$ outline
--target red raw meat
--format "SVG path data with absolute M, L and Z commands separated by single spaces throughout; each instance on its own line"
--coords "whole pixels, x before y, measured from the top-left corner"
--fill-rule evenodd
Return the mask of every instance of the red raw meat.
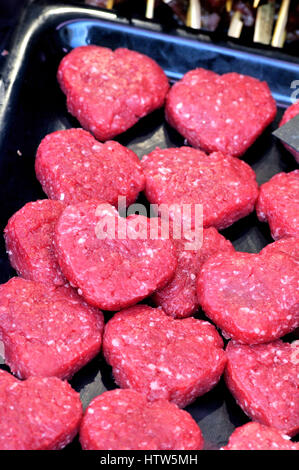
M 6 363 L 14 374 L 23 379 L 33 376 L 55 376 L 65 380 L 70 378 L 100 351 L 104 324 L 103 314 L 98 310 L 88 306 L 76 292 L 69 287 L 57 287 L 19 278 L 14 278 L 0 286 L 0 339 L 4 344 Z
M 108 48 L 91 45 L 76 48 L 64 57 L 60 63 L 57 76 L 61 87 L 67 98 L 68 111 L 77 118 L 83 127 L 93 133 L 98 140 L 105 141 L 110 139 L 132 127 L 141 118 L 154 110 L 163 106 L 169 87 L 168 79 L 160 66 L 149 57 L 137 52 L 122 48 L 113 51 Z
M 149 219 L 143 216 L 132 215 L 125 219 L 120 217 L 114 207 L 95 200 L 67 207 L 60 218 L 56 228 L 56 244 L 58 260 L 64 274 L 89 303 L 104 310 L 115 311 L 135 304 L 166 284 L 173 277 L 177 264 L 177 259 L 174 246 L 172 242 L 159 236 L 155 239 L 150 237 L 149 228 Z M 105 233 L 106 238 L 99 237 L 98 230 L 99 225 L 105 228 L 106 224 L 111 224 L 113 228 L 111 232 Z M 121 223 L 124 230 L 124 234 L 118 234 Z
M 157 306 L 161 306 L 166 314 L 176 318 L 182 318 L 190 316 L 198 310 L 199 306 L 196 287 L 196 283 L 197 276 L 204 262 L 211 256 L 217 253 L 234 251 L 233 245 L 221 235 L 217 231 L 215 228 L 211 227 L 207 229 L 203 229 L 202 245 L 200 249 L 196 250 L 186 250 L 185 247 L 190 238 L 187 233 L 183 238 L 174 240 L 178 258 L 178 265 L 173 279 L 163 288 L 155 292 L 153 296 L 153 301 Z
M 297 101 L 288 108 L 284 113 L 281 121 L 279 125 L 279 127 L 283 126 L 285 124 L 290 120 L 299 114 L 299 101 Z M 288 145 L 284 144 L 287 150 L 294 156 L 295 160 L 299 163 L 299 153 Z
M 64 447 L 73 440 L 78 431 L 83 414 L 79 394 L 73 390 L 69 384 L 54 377 L 45 378 L 37 377 L 31 377 L 24 381 L 20 381 L 5 371 L 0 370 L 0 406 L 1 410 L 0 417 L 0 450 L 58 450 Z
M 290 438 L 276 429 L 271 427 L 260 424 L 256 422 L 250 422 L 236 429 L 230 437 L 228 444 L 224 448 L 224 450 L 299 450 L 299 444 L 293 442 L 289 440 Z
M 242 161 L 219 153 L 214 153 L 208 156 L 204 152 L 189 147 L 162 149 L 158 148 L 142 158 L 142 165 L 146 179 L 145 192 L 147 199 L 153 204 L 165 204 L 169 206 L 168 211 L 171 218 L 176 218 L 176 212 L 186 204 L 192 206 L 191 226 L 197 226 L 199 222 L 194 220 L 194 204 L 203 204 L 203 227 L 213 226 L 218 229 L 224 229 L 254 210 L 255 203 L 258 196 L 258 187 L 256 181 L 256 175 L 249 165 Z M 185 220 L 190 220 L 190 216 L 185 216 Z M 178 207 L 170 207 L 174 204 Z
M 206 261 L 199 274 L 197 288 L 199 301 L 207 316 L 222 330 L 225 335 L 243 343 L 251 344 L 268 342 L 277 339 L 299 327 L 299 274 L 297 261 L 281 251 L 271 253 L 252 254 L 236 252 L 229 254 L 225 253 L 217 255 Z
M 4 232 L 7 252 L 9 256 L 10 262 L 13 267 L 21 277 L 31 280 L 48 283 L 52 283 L 57 286 L 65 284 L 66 280 L 61 271 L 56 258 L 53 242 L 54 230 L 55 225 L 65 206 L 62 202 L 45 199 L 28 203 L 10 218 Z
M 223 341 L 213 325 L 205 321 L 189 318 L 176 320 L 166 315 L 162 309 L 154 309 L 145 305 L 140 305 L 117 313 L 106 325 L 103 342 L 103 352 L 107 361 L 112 367 L 116 383 L 122 388 L 130 388 L 144 394 L 151 401 L 166 399 L 183 408 L 200 396 L 211 390 L 218 382 L 225 367 L 226 359 L 223 349 Z
M 116 205 L 119 197 L 126 197 L 126 204 L 130 205 L 136 200 L 138 193 L 144 189 L 145 181 L 139 159 L 135 153 L 116 142 L 109 141 L 103 144 L 95 140 L 91 134 L 81 129 L 70 129 L 51 133 L 42 140 L 37 152 L 35 166 L 37 178 L 40 182 L 44 191 L 50 199 L 55 199 L 63 201 L 67 204 L 73 204 L 94 198 Z
M 289 436 L 295 436 L 299 430 L 299 340 L 289 344 L 279 340 L 271 343 L 251 346 L 239 344 L 233 341 L 229 342 L 226 351 L 228 359 L 225 375 L 227 385 L 239 405 L 248 416 L 262 424 L 276 428 Z
M 288 236 L 299 236 L 299 169 L 289 173 L 278 173 L 260 187 L 260 192 L 256 206 L 257 215 L 260 221 L 269 223 L 272 237 L 276 240 Z
M 275 101 L 266 82 L 262 82 L 252 77 L 233 73 L 228 73 L 221 76 L 211 71 L 199 68 L 188 72 L 182 79 L 173 86 L 167 96 L 166 103 L 166 117 L 171 126 L 186 138 L 191 145 L 210 153 L 216 151 L 236 157 L 242 156 L 245 152 L 255 141 L 268 125 L 274 120 L 277 110 Z
M 299 235 L 296 239 L 296 237 L 291 237 L 283 238 L 277 241 L 267 245 L 261 252 L 261 253 L 266 254 L 264 253 L 270 254 L 274 253 L 278 251 L 284 252 L 293 258 L 298 262 L 299 262 Z
M 204 442 L 200 429 L 189 413 L 179 409 L 176 405 L 165 400 L 158 400 L 154 402 L 148 402 L 145 396 L 133 390 L 126 390 L 116 389 L 102 394 L 94 399 L 86 410 L 80 430 L 80 440 L 83 450 L 202 450 Z

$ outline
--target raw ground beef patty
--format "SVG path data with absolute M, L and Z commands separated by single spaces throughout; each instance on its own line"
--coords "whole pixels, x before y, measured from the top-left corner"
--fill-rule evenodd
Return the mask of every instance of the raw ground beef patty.
M 148 402 L 145 396 L 135 391 L 116 389 L 105 393 L 95 398 L 87 408 L 80 430 L 80 441 L 84 450 L 202 450 L 204 441 L 200 429 L 189 413 L 179 409 L 176 405 L 165 400 L 158 400 L 154 402 Z
M 151 238 L 149 231 L 150 219 L 143 216 L 132 215 L 125 219 L 119 216 L 114 207 L 95 200 L 67 207 L 61 216 L 56 227 L 56 246 L 58 260 L 64 274 L 89 303 L 104 310 L 115 311 L 135 304 L 166 284 L 173 277 L 177 264 L 177 259 L 173 243 L 169 239 L 164 239 L 158 235 L 155 239 Z M 118 232 L 121 226 L 124 232 Z
M 251 344 L 268 342 L 277 339 L 299 327 L 299 279 L 298 264 L 294 258 L 281 251 L 271 253 L 263 252 L 259 254 L 241 253 L 240 252 L 220 254 L 210 258 L 205 262 L 199 274 L 197 289 L 199 302 L 207 316 L 221 329 L 225 335 L 243 343 Z
M 0 340 L 4 342 L 5 362 L 14 374 L 23 379 L 32 376 L 56 376 L 63 379 L 69 379 L 98 353 L 101 347 L 104 322 L 103 316 L 100 311 L 89 306 L 69 287 L 57 287 L 19 278 L 14 278 L 0 286 Z
M 279 126 L 280 127 L 287 123 L 290 120 L 299 114 L 299 101 L 298 101 L 293 104 L 285 111 Z M 283 143 L 289 152 L 293 155 L 297 162 L 298 164 L 299 162 L 299 153 L 288 145 Z
M 236 429 L 230 437 L 228 444 L 224 448 L 224 450 L 299 450 L 299 444 L 290 441 L 288 436 L 280 432 L 276 429 L 272 427 L 266 426 L 256 422 L 250 422 Z
M 289 436 L 297 435 L 299 428 L 299 342 L 295 341 L 291 344 L 279 340 L 271 343 L 251 346 L 241 345 L 233 341 L 229 342 L 226 349 L 228 360 L 225 375 L 227 385 L 239 405 L 248 416 L 264 425 L 275 427 Z
M 199 307 L 196 288 L 196 279 L 202 265 L 209 257 L 217 253 L 234 251 L 233 245 L 221 235 L 217 231 L 213 226 L 207 229 L 203 229 L 202 238 L 202 246 L 197 250 L 188 250 L 185 248 L 188 243 L 190 237 L 186 234 L 180 239 L 173 240 L 175 244 L 178 260 L 178 265 L 173 279 L 163 288 L 155 292 L 153 296 L 153 300 L 156 305 L 162 307 L 165 313 L 174 317 L 179 318 L 188 317 L 197 311 Z
M 0 450 L 58 450 L 64 447 L 73 440 L 78 431 L 81 420 L 83 414 L 79 394 L 72 389 L 69 384 L 54 377 L 47 378 L 33 377 L 21 382 L 5 371 L 0 370 L 0 406 L 1 410 L 0 417 Z
M 270 254 L 279 251 L 283 252 L 287 254 L 297 261 L 298 264 L 299 262 L 299 234 L 298 237 L 291 237 L 283 238 L 275 242 L 269 244 L 260 252 Z
M 35 165 L 36 175 L 41 184 L 44 191 L 49 198 L 63 201 L 67 204 L 72 204 L 94 198 L 116 205 L 119 197 L 126 197 L 126 205 L 130 205 L 136 200 L 138 193 L 144 189 L 145 182 L 139 159 L 135 153 L 116 142 L 109 141 L 103 144 L 95 140 L 91 134 L 81 129 L 71 129 L 54 132 L 48 135 L 43 139 L 37 151 Z
M 140 305 L 117 313 L 106 325 L 103 342 L 103 352 L 107 361 L 112 367 L 115 380 L 120 387 L 133 389 L 142 393 L 151 401 L 159 399 L 167 399 L 182 408 L 213 388 L 221 377 L 226 361 L 222 340 L 214 326 L 205 321 L 189 318 L 176 320 L 166 315 L 162 309 L 154 309 L 145 305 Z
M 170 206 L 164 210 L 169 213 L 172 219 L 178 216 L 180 209 L 183 215 L 183 222 L 191 220 L 191 226 L 195 226 L 202 222 L 195 220 L 195 205 L 200 203 L 203 207 L 203 227 L 213 226 L 218 229 L 224 229 L 236 221 L 252 212 L 258 195 L 258 188 L 254 171 L 243 161 L 218 153 L 208 155 L 201 151 L 188 147 L 163 149 L 158 148 L 142 158 L 142 165 L 146 179 L 145 192 L 147 198 L 151 204 L 164 204 Z M 188 206 L 191 207 L 191 215 L 187 212 Z
M 178 82 L 173 86 L 167 96 L 166 103 L 166 117 L 171 126 L 186 138 L 191 145 L 207 152 L 219 151 L 231 156 L 238 157 L 244 154 L 257 138 L 274 119 L 276 114 L 276 105 L 266 82 L 262 82 L 252 77 L 242 75 L 235 73 L 228 73 L 221 76 L 211 71 L 199 68 L 189 72 Z
M 77 118 L 83 127 L 93 133 L 98 140 L 105 141 L 110 139 L 132 127 L 139 119 L 156 109 L 162 107 L 169 87 L 168 80 L 164 72 L 156 62 L 147 56 L 124 48 L 117 48 L 114 52 L 110 49 L 93 45 L 76 48 L 64 57 L 60 63 L 57 76 L 61 87 L 67 98 L 68 111 Z
M 45 199 L 28 203 L 11 217 L 5 229 L 4 233 L 7 251 L 11 264 L 20 276 L 26 279 L 48 283 L 52 283 L 57 286 L 65 284 L 66 280 L 61 271 L 56 258 L 53 242 L 54 228 L 58 218 L 62 212 L 65 206 L 62 202 Z
M 289 173 L 280 173 L 275 175 L 267 182 L 261 185 L 259 197 L 256 205 L 257 217 L 263 222 L 268 222 L 271 232 L 272 237 L 276 240 L 283 237 L 290 236 L 299 236 L 299 169 Z

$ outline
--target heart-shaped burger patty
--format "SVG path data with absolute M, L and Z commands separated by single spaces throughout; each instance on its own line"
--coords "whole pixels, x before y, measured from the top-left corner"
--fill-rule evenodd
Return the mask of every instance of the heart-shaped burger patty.
M 291 437 L 299 432 L 299 340 L 289 344 L 278 340 L 272 343 L 249 346 L 230 341 L 226 349 L 228 360 L 225 375 L 226 382 L 235 399 L 244 412 L 254 420 L 266 425 L 274 427 Z
M 150 219 L 143 216 L 133 215 L 126 219 L 119 216 L 115 208 L 107 204 L 103 204 L 94 200 L 67 207 L 61 216 L 56 227 L 56 246 L 58 260 L 64 274 L 71 283 L 79 289 L 79 293 L 91 304 L 104 310 L 115 311 L 135 304 L 154 292 L 158 288 L 162 287 L 173 277 L 177 264 L 177 260 L 174 245 L 170 240 L 161 238 L 158 232 L 156 237 L 150 233 Z M 154 223 L 161 219 L 155 218 Z
M 167 96 L 166 105 L 166 117 L 169 123 L 183 135 L 191 145 L 208 152 L 219 151 L 231 156 L 238 157 L 244 154 L 257 138 L 274 119 L 276 114 L 276 104 L 266 83 L 251 77 L 234 73 L 228 73 L 221 76 L 211 71 L 199 68 L 189 72 L 177 83 L 171 89 Z
M 103 315 L 100 311 L 86 304 L 80 296 L 70 287 L 57 287 L 20 278 L 14 278 L 0 286 L 0 340 L 4 342 L 5 362 L 18 377 L 25 378 L 32 376 L 54 376 L 64 379 L 69 379 L 98 353 L 101 347 L 104 322 Z
M 56 201 L 46 199 L 28 203 L 10 218 L 4 232 L 6 248 L 11 264 L 20 276 L 26 279 L 53 284 L 58 286 L 63 285 L 67 282 L 61 271 L 56 258 L 53 241 L 55 225 L 65 206 L 61 201 Z
M 51 133 L 44 138 L 39 146 L 36 157 L 35 166 L 36 175 L 42 186 L 44 191 L 50 199 L 60 200 L 67 204 L 73 204 L 93 198 L 102 200 L 116 206 L 119 197 L 125 197 L 127 206 L 131 204 L 136 200 L 138 193 L 144 189 L 145 180 L 139 160 L 135 153 L 116 142 L 109 141 L 103 144 L 99 142 L 89 133 L 81 129 L 70 129 Z
M 203 439 L 200 429 L 197 424 L 187 412 L 179 409 L 176 405 L 165 400 L 158 400 L 154 402 L 148 402 L 145 396 L 135 391 L 118 389 L 104 393 L 93 400 L 87 409 L 80 430 L 80 441 L 84 450 L 201 450 L 203 446 Z
M 112 367 L 115 380 L 120 387 L 133 389 L 142 393 L 151 401 L 159 399 L 166 399 L 175 403 L 182 408 L 210 390 L 217 384 L 222 374 L 226 361 L 222 339 L 212 324 L 194 318 L 174 319 L 166 315 L 162 309 L 154 309 L 145 305 L 140 305 L 117 313 L 106 325 L 103 342 L 103 352 L 107 361 Z
M 231 435 L 228 443 L 224 448 L 224 450 L 299 450 L 299 444 L 295 442 L 290 441 L 290 438 L 273 427 L 266 426 L 256 422 L 250 422 L 240 427 L 236 428 L 232 435 Z
M 225 335 L 243 343 L 251 344 L 268 342 L 279 338 L 299 327 L 299 280 L 298 265 L 295 259 L 283 252 L 274 250 L 271 254 L 266 251 L 257 254 L 242 253 L 238 252 L 229 254 L 223 253 L 211 258 L 203 265 L 198 278 L 198 293 L 199 301 L 206 314 L 217 326 L 221 328 Z
M 100 140 L 105 141 L 125 131 L 131 127 L 142 117 L 163 106 L 169 86 L 167 77 L 159 65 L 148 56 L 124 48 L 120 48 L 113 51 L 107 48 L 91 45 L 76 48 L 64 57 L 60 64 L 58 71 L 58 80 L 63 91 L 67 97 L 67 105 L 69 112 L 77 118 L 83 127 L 91 132 Z
M 0 450 L 58 450 L 64 447 L 73 440 L 78 431 L 81 420 L 83 414 L 79 394 L 73 390 L 68 383 L 54 377 L 45 378 L 37 377 L 31 377 L 24 381 L 20 381 L 5 371 L 0 370 Z
M 163 205 L 164 214 L 169 214 L 171 219 L 176 219 L 179 215 L 185 226 L 184 230 L 200 226 L 208 227 L 213 226 L 218 229 L 224 229 L 254 210 L 255 203 L 258 196 L 258 189 L 255 173 L 249 165 L 242 161 L 218 152 L 208 155 L 199 150 L 188 147 L 157 149 L 142 158 L 142 165 L 146 179 L 145 194 L 151 204 Z M 203 215 L 203 222 L 198 216 L 195 209 L 202 205 Z M 186 222 L 189 221 L 189 228 Z
M 288 173 L 279 173 L 275 175 L 267 182 L 261 185 L 256 207 L 258 218 L 263 222 L 268 222 L 273 239 L 277 240 L 283 237 L 299 237 L 299 169 Z

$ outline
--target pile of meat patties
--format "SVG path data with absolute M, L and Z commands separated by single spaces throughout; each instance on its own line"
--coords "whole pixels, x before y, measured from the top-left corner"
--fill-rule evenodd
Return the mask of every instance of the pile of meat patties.
M 145 55 L 126 49 L 115 50 L 91 45 L 76 48 L 65 56 L 59 66 L 58 81 L 66 96 L 68 111 L 77 118 L 83 128 L 62 130 L 46 135 L 38 147 L 35 164 L 36 174 L 48 198 L 28 203 L 10 218 L 4 233 L 9 260 L 19 276 L 0 286 L 0 338 L 4 346 L 6 363 L 13 375 L 0 369 L 0 449 L 59 449 L 67 445 L 79 431 L 82 449 L 201 450 L 205 445 L 199 426 L 183 408 L 213 388 L 223 375 L 228 388 L 239 405 L 252 421 L 234 432 L 225 449 L 299 449 L 299 445 L 290 440 L 299 430 L 299 341 L 289 342 L 280 339 L 299 327 L 299 170 L 277 174 L 259 188 L 252 168 L 240 158 L 276 117 L 276 105 L 267 84 L 249 76 L 230 73 L 223 75 L 199 68 L 189 72 L 170 89 L 167 77 L 158 64 Z M 140 118 L 163 106 L 168 123 L 185 138 L 188 145 L 178 148 L 155 149 L 140 160 L 134 152 L 111 139 L 132 127 Z M 66 381 L 100 353 L 111 367 L 117 388 L 97 396 L 83 413 L 79 396 Z M 238 252 L 219 232 L 255 210 L 260 220 L 269 224 L 274 241 L 257 254 Z M 156 217 L 134 214 L 124 217 L 116 210 L 120 199 L 127 207 L 132 205 L 142 190 L 150 204 L 158 208 Z M 299 112 L 299 106 L 293 105 L 283 120 Z M 115 313 L 105 325 L 103 311 Z M 198 228 L 201 234 L 200 243 L 194 244 Z M 194 316 L 202 308 L 204 320 Z M 167 220 L 170 226 L 168 235 L 164 229 Z

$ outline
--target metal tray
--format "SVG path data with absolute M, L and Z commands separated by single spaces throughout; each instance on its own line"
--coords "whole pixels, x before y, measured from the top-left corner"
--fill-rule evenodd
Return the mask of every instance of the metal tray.
M 247 152 L 243 159 L 256 171 L 258 183 L 263 183 L 280 171 L 293 171 L 296 167 L 295 160 L 270 133 L 277 128 L 284 108 L 291 103 L 291 83 L 299 77 L 299 60 L 279 53 L 274 56 L 268 51 L 251 51 L 241 46 L 212 43 L 210 38 L 195 39 L 187 34 L 167 35 L 151 24 L 134 25 L 112 13 L 90 8 L 58 4 L 50 6 L 41 0 L 32 2 L 24 12 L 13 38 L 0 77 L 0 222 L 2 231 L 11 215 L 27 202 L 45 197 L 34 174 L 34 161 L 36 150 L 42 138 L 52 131 L 79 126 L 79 124 L 66 110 L 65 97 L 59 88 L 56 78 L 57 67 L 64 54 L 78 45 L 96 44 L 113 48 L 126 47 L 151 56 L 163 67 L 171 81 L 177 80 L 187 71 L 199 66 L 221 73 L 232 71 L 248 74 L 267 81 L 279 106 L 276 120 Z M 221 381 L 213 390 L 186 407 L 203 430 L 207 449 L 217 449 L 226 443 L 234 428 L 249 421 Z M 183 138 L 165 123 L 163 110 L 159 110 L 142 120 L 116 140 L 135 151 L 140 157 L 158 146 L 163 148 L 183 145 Z M 106 390 L 116 388 L 109 365 L 99 356 L 77 373 L 71 381 L 71 385 L 80 393 L 85 408 L 91 399 Z M 267 224 L 260 224 L 253 213 L 222 232 L 239 251 L 256 252 L 272 241 Z M 0 238 L 0 283 L 4 283 L 15 274 L 9 264 L 2 236 Z M 66 450 L 80 450 L 79 443 L 76 439 Z M 3 363 L 0 368 L 8 369 Z

